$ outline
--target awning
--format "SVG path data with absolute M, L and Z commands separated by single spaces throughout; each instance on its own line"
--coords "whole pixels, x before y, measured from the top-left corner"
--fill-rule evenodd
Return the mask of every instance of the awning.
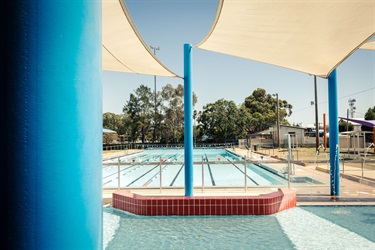
M 102 69 L 104 70 L 143 74 L 174 77 L 179 77 L 160 62 L 154 55 L 147 44 L 143 40 L 137 30 L 123 1 L 124 0 L 102 0 Z
M 304 0 L 294 1 L 272 0 L 250 0 L 246 1 L 230 0 L 219 0 L 219 6 L 215 20 L 210 32 L 203 41 L 196 46 L 198 48 L 223 53 L 283 67 L 326 78 L 331 72 L 351 54 L 375 34 L 375 0 L 326 1 Z
M 364 120 L 351 118 L 339 117 L 341 119 L 354 122 L 362 125 L 368 127 L 373 128 L 375 125 L 375 120 Z
M 117 133 L 117 132 L 112 130 L 103 128 L 103 133 Z
M 364 44 L 360 47 L 360 49 L 373 50 L 375 50 L 375 41 L 372 41 L 368 42 Z

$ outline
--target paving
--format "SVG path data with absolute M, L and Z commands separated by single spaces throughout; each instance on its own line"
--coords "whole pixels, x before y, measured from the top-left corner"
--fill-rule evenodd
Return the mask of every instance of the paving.
M 289 188 L 296 190 L 297 196 L 297 206 L 302 206 L 306 205 L 310 206 L 337 205 L 375 205 L 375 170 L 369 170 L 363 171 L 355 167 L 351 167 L 349 163 L 345 164 L 345 172 L 341 170 L 340 187 L 340 196 L 330 196 L 330 176 L 328 170 L 328 165 L 325 163 L 311 163 L 309 164 L 293 164 L 293 172 L 290 176 L 291 181 L 288 184 Z M 208 195 L 213 196 L 224 196 L 257 195 L 274 192 L 279 187 L 286 187 L 284 186 L 273 186 L 271 187 L 244 187 L 240 188 L 226 187 L 194 188 L 194 196 L 201 196 Z M 287 161 L 254 152 L 249 153 L 246 149 L 237 149 L 232 150 L 237 154 L 246 156 L 248 161 L 252 161 L 263 164 L 280 173 L 284 173 L 287 178 Z M 185 191 L 183 188 L 167 188 L 163 187 L 163 189 L 157 188 L 131 188 L 131 192 L 147 195 L 179 195 L 183 196 Z M 103 203 L 108 204 L 111 202 L 112 192 L 117 190 L 103 190 Z M 137 151 L 121 151 L 119 152 L 106 153 L 103 158 L 115 157 L 129 153 L 133 153 Z M 302 182 L 298 180 L 310 180 Z

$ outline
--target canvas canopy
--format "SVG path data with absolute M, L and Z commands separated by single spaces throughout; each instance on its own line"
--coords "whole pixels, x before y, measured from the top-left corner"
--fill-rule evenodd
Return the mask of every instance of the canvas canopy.
M 219 0 L 219 5 L 214 23 L 209 33 L 196 47 L 202 49 L 223 53 L 283 67 L 326 78 L 340 63 L 374 35 L 375 31 L 375 0 L 326 1 L 306 0 L 293 1 L 273 0 L 250 0 L 246 1 L 232 0 Z
M 116 131 L 104 128 L 103 129 L 103 133 L 118 133 Z
M 375 127 L 375 120 L 364 120 L 351 118 L 339 117 L 341 119 L 357 123 L 362 125 L 368 127 L 372 128 Z
M 153 75 L 175 77 L 179 77 L 162 64 L 154 55 L 145 42 L 144 42 L 136 28 L 124 3 L 123 0 L 102 0 L 102 66 L 103 70 L 124 72 Z
M 375 50 L 375 41 L 372 41 L 368 42 L 364 44 L 360 47 L 360 49 L 373 50 Z

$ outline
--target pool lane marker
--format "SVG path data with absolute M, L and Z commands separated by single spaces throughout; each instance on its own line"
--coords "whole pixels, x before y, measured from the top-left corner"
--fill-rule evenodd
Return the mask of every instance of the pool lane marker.
M 183 163 L 175 177 L 174 178 L 169 186 L 173 186 L 174 184 L 174 183 L 178 177 L 184 166 L 184 165 Z
M 331 222 L 301 208 L 296 207 L 296 208 L 289 209 L 278 213 L 274 215 L 277 219 L 281 227 L 287 236 L 295 246 L 298 249 L 355 249 L 375 249 L 375 243 L 349 230 Z
M 156 178 L 158 176 L 160 176 L 160 172 L 159 171 L 151 177 L 144 185 L 143 183 L 143 187 L 147 186 L 153 182 Z M 155 169 L 156 168 L 160 166 L 159 164 L 155 166 L 155 167 L 148 171 L 144 174 L 142 175 L 127 186 L 127 187 L 129 186 L 144 176 L 148 173 Z M 178 154 L 174 154 L 176 155 L 173 155 L 164 160 L 160 159 L 161 162 L 165 162 L 170 159 L 176 156 Z M 164 166 L 162 169 L 162 173 L 164 170 L 167 166 Z
M 230 160 L 226 158 L 231 164 L 235 166 L 238 170 L 244 174 L 246 173 L 242 170 L 235 164 Z M 249 179 L 255 184 L 259 186 L 259 184 L 253 179 L 248 175 L 246 175 L 248 179 Z
M 216 184 L 214 180 L 210 165 L 208 162 L 208 158 L 206 153 L 205 155 L 207 164 L 211 180 L 213 186 L 216 186 Z

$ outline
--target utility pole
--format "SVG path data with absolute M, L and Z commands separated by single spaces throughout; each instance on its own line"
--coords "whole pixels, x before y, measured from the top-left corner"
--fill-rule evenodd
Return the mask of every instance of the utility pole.
M 276 110 L 277 116 L 276 123 L 277 121 L 277 145 L 279 149 L 280 147 L 280 131 L 279 116 L 279 102 L 278 93 L 272 95 L 275 96 L 276 96 L 277 106 Z
M 156 75 L 154 75 L 154 106 L 155 104 L 154 111 L 154 125 L 153 138 L 153 142 L 155 142 L 156 138 L 156 124 L 157 108 L 157 104 L 156 87 Z M 160 46 L 150 45 L 150 48 L 153 50 L 154 54 L 155 56 L 156 54 L 156 50 L 160 50 Z

